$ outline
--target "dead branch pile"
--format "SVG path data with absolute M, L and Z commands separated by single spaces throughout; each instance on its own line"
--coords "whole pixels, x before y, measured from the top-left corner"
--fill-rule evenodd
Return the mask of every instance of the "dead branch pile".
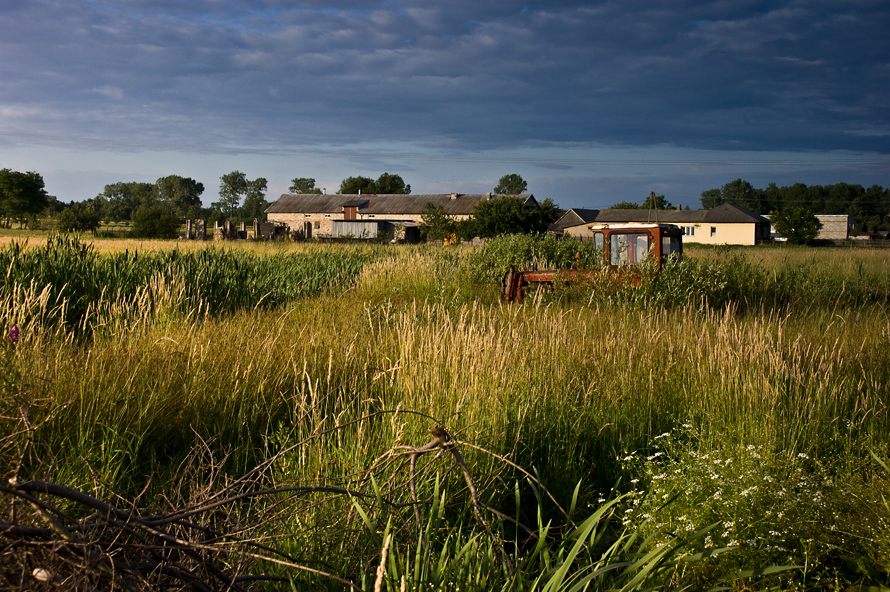
M 0 487 L 0 583 L 6 589 L 137 590 L 250 590 L 263 582 L 291 580 L 301 576 L 328 579 L 359 590 L 356 573 L 336 575 L 331 568 L 287 551 L 278 543 L 289 534 L 280 527 L 293 512 L 345 497 L 354 503 L 364 499 L 371 505 L 379 501 L 392 510 L 406 510 L 400 529 L 409 530 L 413 521 L 422 533 L 420 508 L 432 500 L 418 499 L 417 477 L 440 459 L 451 459 L 442 472 L 460 471 L 479 527 L 493 541 L 505 568 L 512 573 L 513 566 L 484 515 L 494 515 L 496 520 L 512 520 L 482 503 L 470 470 L 458 449 L 463 445 L 482 451 L 478 446 L 456 440 L 441 426 L 431 428 L 432 439 L 422 447 L 395 446 L 363 473 L 336 485 L 265 487 L 276 462 L 308 442 L 345 427 L 339 426 L 317 433 L 276 453 L 245 475 L 212 491 L 205 491 L 201 500 L 161 514 L 142 513 L 134 501 L 119 500 L 116 504 L 63 485 L 42 481 L 21 481 L 14 477 Z M 349 517 L 332 526 L 344 540 L 360 530 Z M 532 476 L 505 458 L 499 460 L 533 480 Z M 380 413 L 411 413 L 411 411 L 380 412 L 349 423 L 363 422 Z M 532 537 L 536 535 L 530 528 L 518 525 Z M 384 483 L 384 496 L 377 489 L 377 483 Z M 429 454 L 426 463 L 418 462 Z

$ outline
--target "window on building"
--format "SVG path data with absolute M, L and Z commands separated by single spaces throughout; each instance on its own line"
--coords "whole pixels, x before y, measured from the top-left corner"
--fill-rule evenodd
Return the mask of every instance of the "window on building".
M 315 229 L 319 229 L 320 227 L 320 222 L 316 221 L 315 223 L 314 221 L 314 227 Z
M 684 235 L 689 236 L 694 236 L 695 234 L 695 227 L 693 226 L 685 226 L 687 227 L 683 227 Z
M 715 227 L 711 227 L 710 230 L 710 236 L 712 237 L 716 237 L 717 232 L 717 228 Z
M 326 214 L 323 216 L 327 219 L 331 218 L 331 215 L 330 214 Z
M 375 218 L 375 215 L 373 214 L 369 214 L 368 217 L 371 218 Z
M 310 218 L 311 216 L 311 214 L 307 214 L 309 213 L 305 214 L 304 215 L 305 218 Z

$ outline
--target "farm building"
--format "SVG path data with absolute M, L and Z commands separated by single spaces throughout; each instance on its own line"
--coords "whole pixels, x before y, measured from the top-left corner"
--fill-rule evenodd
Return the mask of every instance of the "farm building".
M 372 238 L 383 232 L 393 232 L 395 236 L 409 240 L 417 236 L 417 228 L 422 222 L 422 213 L 428 204 L 441 205 L 446 214 L 459 221 L 471 217 L 475 206 L 481 201 L 499 198 L 491 193 L 481 194 L 453 194 L 349 194 L 284 194 L 266 209 L 267 220 L 287 224 L 292 231 L 301 232 L 306 238 L 341 237 Z M 538 204 L 532 194 L 518 195 L 527 202 Z
M 742 207 L 730 204 L 724 204 L 707 210 L 693 210 L 575 209 L 567 210 L 550 228 L 551 232 L 579 238 L 583 240 L 593 236 L 589 226 L 593 224 L 640 224 L 663 223 L 678 225 L 684 229 L 684 243 L 753 245 L 770 238 L 770 225 L 769 220 Z
M 822 223 L 822 227 L 816 238 L 818 240 L 846 240 L 849 236 L 851 231 L 856 229 L 856 221 L 847 215 L 816 215 L 817 219 Z M 775 228 L 771 228 L 772 238 L 779 240 L 786 240 L 774 230 Z M 765 218 L 770 219 L 769 214 Z

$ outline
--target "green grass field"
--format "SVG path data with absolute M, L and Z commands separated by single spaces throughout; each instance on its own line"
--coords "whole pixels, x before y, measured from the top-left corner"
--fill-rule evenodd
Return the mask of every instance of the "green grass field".
M 196 507 L 193 522 L 169 526 L 213 545 L 190 564 L 279 579 L 238 581 L 245 589 L 344 589 L 343 579 L 362 589 L 574 589 L 763 588 L 843 590 L 890 585 L 890 417 L 890 251 L 773 248 L 687 249 L 687 258 L 637 289 L 605 281 L 530 295 L 522 305 L 500 304 L 495 278 L 510 257 L 568 265 L 575 252 L 527 239 L 476 249 L 431 246 L 246 244 L 194 248 L 172 241 L 143 246 L 52 238 L 2 250 L 1 329 L 19 328 L 18 342 L 4 342 L 0 454 L 4 483 L 42 480 L 62 484 L 148 517 Z M 2 538 L 0 582 L 11 590 L 43 562 L 77 574 L 86 585 L 108 582 L 99 546 L 92 513 L 70 498 L 40 496 L 71 521 L 66 530 L 5 485 L 1 513 L 59 540 L 66 553 L 46 554 L 47 544 Z M 442 425 L 461 445 L 423 450 L 433 425 Z M 240 496 L 216 508 L 210 502 Z

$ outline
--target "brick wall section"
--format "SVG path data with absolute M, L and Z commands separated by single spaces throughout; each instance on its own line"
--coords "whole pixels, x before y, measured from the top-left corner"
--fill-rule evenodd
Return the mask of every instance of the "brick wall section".
M 844 215 L 817 215 L 823 226 L 817 237 L 818 239 L 835 240 L 843 240 L 848 238 L 848 216 Z

